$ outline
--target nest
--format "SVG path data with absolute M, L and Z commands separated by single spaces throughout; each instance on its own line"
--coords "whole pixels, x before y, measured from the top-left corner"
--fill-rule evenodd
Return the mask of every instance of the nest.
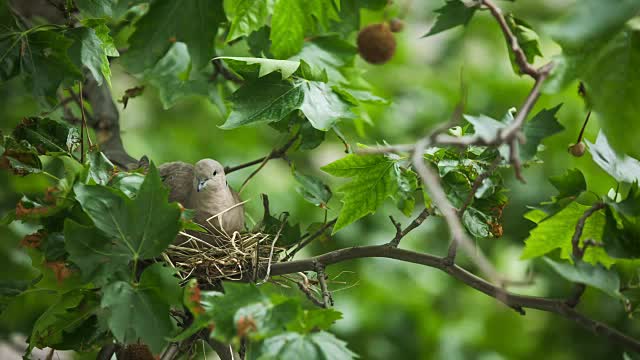
M 287 249 L 275 246 L 279 236 L 279 232 L 275 235 L 258 232 L 251 232 L 243 233 L 235 232 L 228 234 L 220 224 L 217 228 L 212 226 L 202 227 L 208 229 L 206 233 L 192 231 L 180 232 L 178 238 L 174 244 L 169 246 L 162 256 L 165 262 L 176 269 L 183 284 L 194 278 L 201 284 L 208 284 L 213 286 L 221 280 L 239 280 L 248 279 L 254 282 L 259 283 L 267 281 L 269 276 L 271 265 L 279 260 L 281 254 Z M 210 226 L 214 218 L 219 217 L 222 213 L 207 220 Z

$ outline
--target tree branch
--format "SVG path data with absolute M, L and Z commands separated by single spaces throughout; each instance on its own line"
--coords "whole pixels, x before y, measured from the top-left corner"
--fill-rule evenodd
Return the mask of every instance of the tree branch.
M 272 275 L 282 275 L 306 271 L 315 271 L 318 263 L 326 266 L 350 260 L 365 258 L 388 258 L 422 265 L 438 269 L 459 280 L 469 286 L 499 301 L 524 315 L 524 308 L 535 309 L 559 315 L 573 321 L 588 330 L 598 335 L 604 336 L 633 351 L 640 352 L 640 341 L 629 336 L 605 324 L 589 318 L 566 304 L 564 299 L 556 299 L 515 294 L 493 285 L 443 258 L 384 245 L 353 247 L 336 250 L 304 260 L 299 260 L 274 264 L 271 270 Z
M 291 147 L 295 142 L 300 134 L 296 134 L 285 144 L 282 147 L 272 150 L 269 155 L 241 164 L 234 166 L 229 167 L 225 167 L 225 174 L 229 174 L 229 173 L 249 167 L 255 165 L 265 163 L 272 159 L 283 158 Z
M 498 23 L 504 35 L 506 40 L 510 47 L 510 50 L 514 55 L 517 64 L 521 72 L 530 76 L 535 79 L 538 79 L 539 73 L 527 60 L 526 55 L 520 46 L 516 36 L 512 32 L 505 19 L 500 8 L 495 5 L 491 0 L 481 0 L 480 3 L 489 9 L 489 10 Z
M 387 244 L 393 247 L 397 247 L 402 239 L 410 232 L 422 224 L 427 217 L 432 214 L 433 209 L 429 208 L 424 208 L 421 212 L 406 228 L 402 229 L 400 224 L 396 222 L 393 218 L 390 217 L 396 229 L 396 234 L 394 238 Z

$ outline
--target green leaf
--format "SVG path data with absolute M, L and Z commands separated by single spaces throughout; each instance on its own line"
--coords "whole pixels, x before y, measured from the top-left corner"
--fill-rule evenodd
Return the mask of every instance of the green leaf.
M 16 139 L 6 136 L 2 136 L 3 144 L 3 151 L 0 157 L 0 168 L 10 169 L 16 175 L 24 176 L 32 173 L 36 173 L 42 171 L 42 164 L 40 159 L 38 156 L 38 151 L 26 141 L 16 141 Z
M 179 284 L 179 280 L 175 275 L 177 270 L 162 265 L 161 263 L 154 263 L 145 269 L 141 276 L 139 285 L 141 289 L 147 290 L 155 292 L 158 297 L 163 299 L 170 305 L 181 305 L 183 298 L 183 290 Z
M 12 53 L 20 58 L 15 61 L 20 63 L 22 71 L 26 74 L 26 85 L 42 105 L 49 107 L 58 103 L 57 90 L 61 84 L 71 84 L 76 80 L 82 80 L 82 75 L 80 69 L 76 67 L 69 57 L 68 51 L 74 41 L 52 30 L 50 31 L 36 31 L 21 39 L 16 45 L 19 50 L 22 46 L 30 51 Z
M 227 283 L 225 286 L 225 292 L 224 296 L 217 296 L 210 298 L 210 303 L 206 307 L 213 320 L 215 327 L 210 336 L 223 341 L 229 342 L 237 333 L 235 320 L 235 315 L 238 310 L 246 306 L 256 303 L 267 302 L 268 300 L 258 289 L 255 285 L 249 284 L 239 284 Z
M 271 51 L 276 58 L 285 59 L 297 54 L 302 48 L 304 43 L 304 38 L 307 32 L 314 32 L 317 23 L 326 29 L 329 24 L 329 20 L 338 18 L 336 9 L 333 2 L 334 1 L 320 0 L 309 1 L 305 0 L 277 0 L 274 5 L 273 14 L 271 21 L 271 29 L 270 38 L 272 42 Z
M 332 192 L 328 186 L 322 182 L 319 178 L 299 173 L 294 168 L 293 174 L 296 181 L 300 185 L 296 187 L 296 191 L 307 201 L 322 208 L 327 208 L 327 205 L 332 196 Z
M 327 70 L 328 80 L 332 83 L 349 83 L 340 70 L 348 66 L 352 66 L 358 49 L 351 43 L 336 35 L 324 36 L 317 37 L 305 43 L 301 51 L 296 55 L 288 60 L 303 60 L 315 68 Z
M 534 62 L 537 56 L 543 57 L 539 47 L 539 38 L 536 32 L 531 27 L 531 26 L 522 20 L 514 17 L 511 13 L 504 17 L 507 23 L 507 24 L 518 41 L 519 44 L 525 55 L 527 62 L 532 63 Z M 522 74 L 520 68 L 516 63 L 515 56 L 511 50 L 511 44 L 507 43 L 507 46 L 509 50 L 509 54 L 514 71 L 518 74 Z
M 618 212 L 624 216 L 633 217 L 640 217 L 640 188 L 637 181 L 632 185 L 625 199 L 624 199 L 619 202 L 614 202 L 612 201 L 610 205 Z
M 538 150 L 538 148 L 544 138 L 551 136 L 564 130 L 564 128 L 558 121 L 556 115 L 562 104 L 560 104 L 551 109 L 544 109 L 539 112 L 529 121 L 523 126 L 523 132 L 527 141 L 520 146 L 520 158 L 523 160 L 528 160 L 534 157 Z
M 333 229 L 333 234 L 344 227 L 367 215 L 375 212 L 382 204 L 387 197 L 395 197 L 400 189 L 399 175 L 395 168 L 396 162 L 383 155 L 377 155 L 367 156 L 352 154 L 327 165 L 320 169 L 334 176 L 353 178 L 352 181 L 340 187 L 337 191 L 343 194 L 343 205 L 336 224 Z
M 324 131 L 329 130 L 339 119 L 355 117 L 347 104 L 325 83 L 316 81 L 298 80 L 293 84 L 281 80 L 274 73 L 250 82 L 242 87 L 229 98 L 233 109 L 226 121 L 220 128 L 231 129 L 250 124 L 270 123 L 280 121 L 295 110 L 301 110 L 315 129 Z
M 223 129 L 231 129 L 246 125 L 253 124 L 277 122 L 285 118 L 289 114 L 300 107 L 304 99 L 304 93 L 300 87 L 281 80 L 279 76 L 271 75 L 246 84 L 232 94 L 229 100 L 232 104 L 232 110 L 226 121 L 221 127 Z
M 468 6 L 463 2 L 459 0 L 446 0 L 445 6 L 434 11 L 439 14 L 435 23 L 425 36 L 429 36 L 461 25 L 464 26 L 470 21 L 478 7 L 476 6 Z
M 107 57 L 108 53 L 113 51 L 113 39 L 106 43 L 99 37 L 94 29 L 85 27 L 79 27 L 66 32 L 69 38 L 74 39 L 74 43 L 68 51 L 72 60 L 78 68 L 86 67 L 91 73 L 98 85 L 102 85 L 103 79 L 111 87 L 111 73 L 109 61 Z M 107 31 L 106 36 L 104 32 L 100 35 L 109 37 Z
M 287 79 L 296 72 L 300 65 L 300 61 L 283 60 L 249 57 L 218 57 L 215 59 L 222 59 L 232 70 L 245 77 L 249 76 L 254 77 L 256 73 L 259 78 L 275 72 L 280 72 L 283 80 Z
M 617 181 L 632 183 L 640 181 L 640 161 L 627 155 L 618 156 L 614 150 L 610 145 L 605 134 L 601 131 L 598 135 L 595 144 L 590 142 L 587 140 L 586 142 L 591 153 L 593 160 L 597 164 Z
M 640 231 L 640 221 L 638 217 L 630 217 L 623 214 L 615 212 L 612 208 L 616 209 L 614 204 L 606 209 L 606 222 L 604 232 L 604 247 L 608 254 L 615 258 L 630 259 L 635 259 L 640 258 Z
M 117 281 L 102 287 L 102 295 L 101 306 L 105 311 L 100 313 L 99 317 L 104 321 L 115 338 L 119 342 L 126 344 L 142 342 L 148 345 L 154 354 L 158 354 L 168 342 L 167 340 L 174 331 L 174 325 L 169 315 L 169 305 L 165 298 L 152 289 L 141 287 L 134 287 L 127 282 Z
M 356 359 L 357 355 L 348 349 L 345 342 L 338 339 L 333 335 L 324 331 L 318 332 L 306 335 L 290 332 L 286 333 L 266 339 L 262 345 L 258 359 L 273 359 L 292 360 L 296 359 L 323 360 L 327 359 L 344 360 Z
M 288 330 L 295 331 L 301 333 L 310 333 L 319 330 L 327 330 L 338 320 L 342 319 L 342 313 L 332 308 L 323 309 L 301 310 L 298 316 L 299 320 L 291 323 L 287 327 Z
M 111 162 L 102 152 L 90 151 L 88 154 L 89 164 L 90 162 L 89 174 L 90 178 L 98 185 L 106 185 L 110 180 L 115 170 L 114 166 Z
M 576 226 L 579 219 L 589 207 L 578 203 L 574 201 L 552 216 L 540 220 L 525 241 L 525 248 L 522 255 L 523 260 L 542 256 L 556 249 L 561 249 L 561 258 L 566 259 L 571 258 L 572 250 L 572 245 L 571 240 Z M 602 211 L 597 211 L 586 220 L 580 240 L 581 247 L 584 240 L 589 239 L 596 241 L 602 240 L 605 221 L 605 217 Z M 586 262 L 593 264 L 600 263 L 609 268 L 615 261 L 608 256 L 601 247 L 588 247 L 583 258 Z
M 176 42 L 162 58 L 150 69 L 144 72 L 143 78 L 158 89 L 160 98 L 164 109 L 171 108 L 180 100 L 186 97 L 195 95 L 208 96 L 209 90 L 207 79 L 190 79 L 191 65 L 191 59 L 185 43 L 180 42 Z
M 571 282 L 584 284 L 598 289 L 615 298 L 623 300 L 626 298 L 620 292 L 620 280 L 617 273 L 611 270 L 606 269 L 601 265 L 592 265 L 582 261 L 578 260 L 573 264 L 569 264 L 564 262 L 556 262 L 546 257 L 542 258 L 560 275 Z
M 478 210 L 472 207 L 468 207 L 463 214 L 462 219 L 463 224 L 469 233 L 476 238 L 486 238 L 491 236 L 490 226 L 488 225 L 488 221 L 487 216 Z
M 145 178 L 143 175 L 135 173 L 117 172 L 113 177 L 110 183 L 110 186 L 115 189 L 122 191 L 126 196 L 132 199 L 138 192 Z
M 276 58 L 283 59 L 289 58 L 299 52 L 303 46 L 305 33 L 308 27 L 309 15 L 306 11 L 305 0 L 276 0 L 271 21 L 271 27 L 270 38 L 272 43 L 271 47 L 271 51 Z
M 92 293 L 81 290 L 74 290 L 64 294 L 39 317 L 34 324 L 30 339 L 28 352 L 34 347 L 44 348 L 45 347 L 53 347 L 57 349 L 76 349 L 89 348 L 92 344 L 92 333 L 85 331 L 89 328 L 95 326 L 95 321 L 90 319 L 96 312 L 98 305 L 97 299 Z
M 583 173 L 578 169 L 568 169 L 564 175 L 554 176 L 549 177 L 549 180 L 552 184 L 560 193 L 554 199 L 560 199 L 569 197 L 575 199 L 578 195 L 587 190 L 587 185 Z
M 64 226 L 65 247 L 69 255 L 69 260 L 79 268 L 83 282 L 91 282 L 98 286 L 106 284 L 112 279 L 126 278 L 129 272 L 129 262 L 130 258 L 129 254 L 123 252 L 116 246 L 112 243 L 110 238 L 106 236 L 94 226 L 85 226 L 77 223 L 70 219 L 66 219 Z
M 488 116 L 482 114 L 478 116 L 464 115 L 465 120 L 472 124 L 476 135 L 486 142 L 493 142 L 498 134 L 498 131 L 504 128 L 507 123 L 499 121 Z
M 160 255 L 168 245 L 172 243 L 180 227 L 180 210 L 177 204 L 168 202 L 168 190 L 163 185 L 155 166 L 151 165 L 150 169 L 136 196 L 133 200 L 120 191 L 112 188 L 98 185 L 93 186 L 78 184 L 74 187 L 77 199 L 86 213 L 93 221 L 96 227 L 112 240 L 114 246 L 112 251 L 122 256 L 126 256 L 133 260 L 154 258 Z
M 635 116 L 640 110 L 640 90 L 635 81 L 628 80 L 640 78 L 640 30 L 629 26 L 615 36 L 587 42 L 583 47 L 574 49 L 563 48 L 563 55 L 555 59 L 556 66 L 552 77 L 547 84 L 546 91 L 556 92 L 569 85 L 575 80 L 581 80 L 586 87 L 586 98 L 588 105 L 599 119 L 605 134 L 615 149 L 636 157 L 640 157 L 640 149 L 636 146 L 635 137 L 640 131 L 640 125 L 635 120 Z
M 227 9 L 228 11 L 227 16 L 231 25 L 227 36 L 226 41 L 229 42 L 243 36 L 247 36 L 253 32 L 261 28 L 266 22 L 268 15 L 269 15 L 267 1 L 263 0 L 235 0 L 229 2 L 231 9 Z
M 23 119 L 21 124 L 17 126 L 13 132 L 14 139 L 20 140 L 24 140 L 28 142 L 36 148 L 40 154 L 45 154 L 49 152 L 57 152 L 70 153 L 77 147 L 80 141 L 78 130 L 65 123 L 47 118 L 32 117 Z
M 144 2 L 144 0 L 75 0 L 74 2 L 79 9 L 84 18 L 106 18 L 119 19 L 125 14 L 130 7 Z
M 135 24 L 136 29 L 129 39 L 129 51 L 122 56 L 123 63 L 130 72 L 137 74 L 154 66 L 166 53 L 175 42 L 182 42 L 186 44 L 195 69 L 199 69 L 205 66 L 214 55 L 214 40 L 217 33 L 219 23 L 224 20 L 224 13 L 221 0 L 193 0 L 186 2 L 167 0 L 157 0 L 150 4 L 148 12 L 139 20 Z
M 329 85 L 323 82 L 313 81 L 300 81 L 297 86 L 301 87 L 304 94 L 304 98 L 300 108 L 304 114 L 314 127 L 319 130 L 328 131 L 339 119 L 353 118 L 356 116 L 349 110 L 349 106 L 335 93 L 334 93 Z
M 613 0 L 609 1 L 591 0 L 584 0 L 575 3 L 572 9 L 566 12 L 566 15 L 560 19 L 554 24 L 546 28 L 547 32 L 565 49 L 570 48 L 579 48 L 587 45 L 596 40 L 603 40 L 610 37 L 623 27 L 628 20 L 637 15 L 640 10 L 640 1 L 636 0 Z

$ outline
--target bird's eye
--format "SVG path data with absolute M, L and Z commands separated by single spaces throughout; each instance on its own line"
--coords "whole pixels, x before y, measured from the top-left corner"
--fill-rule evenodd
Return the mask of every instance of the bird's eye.
M 214 170 L 213 175 L 214 176 L 218 175 L 217 174 L 217 170 Z

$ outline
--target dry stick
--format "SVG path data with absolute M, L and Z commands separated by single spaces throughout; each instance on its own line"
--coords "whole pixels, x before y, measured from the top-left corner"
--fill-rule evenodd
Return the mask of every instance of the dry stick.
M 413 166 L 430 192 L 434 202 L 444 217 L 450 230 L 453 242 L 457 242 L 465 251 L 478 267 L 483 274 L 489 278 L 492 282 L 501 284 L 502 280 L 495 269 L 481 251 L 475 247 L 473 242 L 468 236 L 462 224 L 457 212 L 448 199 L 440 183 L 439 177 L 425 164 L 423 156 L 424 150 L 429 142 L 429 138 L 424 138 L 417 143 L 415 152 L 412 157 Z M 451 264 L 455 259 L 446 258 Z
M 580 246 L 580 237 L 581 237 L 588 218 L 598 211 L 604 208 L 605 204 L 601 202 L 598 202 L 584 212 L 577 222 L 574 233 L 571 240 L 572 246 L 572 252 L 576 262 L 582 259 L 586 250 L 586 246 L 582 248 Z M 585 284 L 581 283 L 575 283 L 571 296 L 566 301 L 566 305 L 573 308 L 577 306 L 586 288 Z
M 388 243 L 389 246 L 396 247 L 398 246 L 402 238 L 403 238 L 410 232 L 422 224 L 427 217 L 432 214 L 433 209 L 429 208 L 424 208 L 421 212 L 405 229 L 402 229 L 400 224 L 398 223 L 391 217 L 390 218 L 396 229 L 396 234 L 394 238 Z
M 605 324 L 589 318 L 567 305 L 564 299 L 554 299 L 514 294 L 492 284 L 443 258 L 428 254 L 419 253 L 407 250 L 391 247 L 386 245 L 344 248 L 307 259 L 279 263 L 272 266 L 271 272 L 272 276 L 290 274 L 306 271 L 315 271 L 316 264 L 320 263 L 326 266 L 354 259 L 379 257 L 384 258 L 389 258 L 411 263 L 419 264 L 438 269 L 461 281 L 467 285 L 489 296 L 494 298 L 524 315 L 524 308 L 530 308 L 557 314 L 573 321 L 596 334 L 605 336 L 609 339 L 637 352 L 640 352 L 640 341 L 633 338 Z

